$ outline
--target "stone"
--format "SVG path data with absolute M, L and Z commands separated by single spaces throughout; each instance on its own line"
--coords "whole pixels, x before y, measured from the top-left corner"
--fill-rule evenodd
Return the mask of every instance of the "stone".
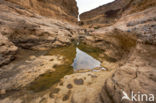
M 83 85 L 84 83 L 83 79 L 74 79 L 74 83 L 77 85 Z
M 62 100 L 65 101 L 67 101 L 69 98 L 69 96 L 67 95 L 65 95 Z
M 68 91 L 68 93 L 64 95 L 62 100 L 65 101 L 67 101 L 69 99 L 71 92 L 72 91 Z
M 73 88 L 73 85 L 72 84 L 68 84 L 67 87 L 69 89 Z
M 2 66 L 2 65 L 10 63 L 15 57 L 15 55 L 18 49 L 13 43 L 9 41 L 7 37 L 3 36 L 0 32 L 0 66 Z

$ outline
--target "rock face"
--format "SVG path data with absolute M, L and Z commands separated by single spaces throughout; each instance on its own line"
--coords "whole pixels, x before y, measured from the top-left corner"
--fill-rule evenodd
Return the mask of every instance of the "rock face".
M 16 46 L 28 49 L 34 49 L 38 50 L 48 49 L 53 47 L 62 46 L 71 43 L 74 38 L 76 38 L 77 32 L 75 31 L 79 28 L 75 24 L 71 24 L 67 22 L 62 22 L 58 20 L 45 17 L 46 16 L 41 16 L 32 11 L 31 9 L 29 10 L 26 8 L 21 8 L 24 7 L 16 4 L 1 0 L 0 3 L 1 3 L 0 8 L 1 8 L 0 11 L 0 32 L 4 35 L 8 37 L 11 42 L 13 42 Z
M 130 13 L 138 12 L 144 10 L 148 8 L 156 5 L 156 1 L 155 0 L 151 0 L 150 2 L 147 0 L 115 0 L 114 2 L 104 5 L 88 12 L 86 12 L 80 15 L 81 22 L 83 22 L 83 24 L 111 24 L 115 22 L 123 15 L 132 14 Z
M 16 57 L 15 56 L 15 55 L 17 51 L 17 47 L 4 36 L 1 34 L 0 35 L 0 66 L 5 65 L 3 64 L 7 64 Z
M 19 8 L 23 9 L 27 9 L 31 10 L 35 13 L 37 13 L 43 16 L 47 16 L 48 17 L 57 19 L 66 20 L 72 22 L 77 22 L 77 20 L 78 10 L 77 5 L 75 0 L 58 0 L 60 1 L 56 0 L 5 0 L 19 5 Z
M 132 91 L 136 94 L 138 94 L 139 91 L 142 94 L 151 94 L 156 95 L 156 90 L 154 87 L 156 84 L 156 80 L 155 82 L 156 76 L 156 72 L 155 70 L 156 66 L 155 64 L 156 60 L 153 60 L 153 56 L 155 59 L 156 53 L 154 53 L 154 52 L 156 48 L 150 45 L 138 45 L 136 49 L 133 53 L 129 58 L 127 63 L 119 68 L 113 75 L 112 77 L 107 80 L 106 81 L 100 94 L 101 97 L 103 102 L 106 103 L 121 103 L 121 98 L 124 96 L 123 91 L 127 93 L 131 100 L 131 95 Z M 122 103 L 131 103 L 131 101 L 125 100 L 123 100 Z M 134 100 L 134 103 L 139 103 L 136 101 L 139 101 L 137 97 L 139 96 L 136 96 L 136 100 Z M 141 101 L 141 102 L 145 101 L 145 97 L 143 101 Z
M 4 89 L 5 90 L 15 89 L 25 86 L 31 82 L 35 79 L 40 75 L 48 71 L 49 70 L 53 70 L 53 65 L 60 64 L 59 61 L 55 60 L 55 57 L 49 56 L 51 57 L 45 56 L 39 56 L 38 58 L 28 59 L 32 54 L 28 55 L 20 54 L 19 49 L 27 49 L 23 53 L 27 50 L 38 51 L 38 52 L 51 49 L 55 47 L 64 46 L 70 44 L 75 40 L 76 40 L 78 35 L 76 31 L 80 28 L 72 21 L 70 21 L 74 23 L 64 22 L 56 18 L 61 15 L 59 11 L 55 11 L 51 8 L 54 13 L 52 13 L 55 18 L 47 18 L 49 13 L 41 15 L 42 11 L 46 12 L 44 8 L 49 5 L 49 7 L 56 7 L 56 4 L 58 9 L 66 14 L 66 18 L 63 19 L 67 20 L 71 17 L 76 19 L 77 11 L 76 1 L 71 1 L 69 2 L 65 0 L 58 2 L 55 0 L 51 1 L 47 0 L 43 1 L 35 0 L 27 0 L 23 1 L 19 0 L 1 0 L 0 3 L 0 76 L 0 91 Z M 18 57 L 19 54 L 24 57 Z M 50 59 L 54 59 L 53 63 Z M 15 61 L 11 60 L 15 59 Z
M 89 28 L 82 28 L 75 24 L 74 23 L 78 14 L 75 0 L 0 0 L 0 103 L 132 103 L 126 100 L 121 101 L 125 91 L 129 97 L 132 91 L 135 93 L 152 94 L 156 95 L 156 91 L 155 87 L 156 83 L 156 51 L 156 4 L 155 0 L 129 0 L 117 0 L 109 4 L 100 7 L 92 11 L 85 13 L 80 16 L 84 24 L 89 24 Z M 99 55 L 100 59 L 99 60 L 102 66 L 107 69 L 107 71 L 96 69 L 89 71 L 74 73 L 70 75 L 66 75 L 58 84 L 52 86 L 50 89 L 37 93 L 29 91 L 27 87 L 39 77 L 44 77 L 43 81 L 49 79 L 49 72 L 52 73 L 56 72 L 60 73 L 59 69 L 54 69 L 59 65 L 68 61 L 62 54 L 54 55 L 48 54 L 47 51 L 52 48 L 69 45 L 74 41 L 78 41 L 79 40 L 82 42 L 97 48 L 103 51 Z M 39 86 L 41 82 L 39 81 L 34 84 L 40 83 L 34 86 L 34 88 L 38 87 L 40 89 L 44 89 Z M 73 23 L 66 22 L 70 20 Z M 102 25 L 96 25 L 100 23 Z M 45 85 L 43 82 L 43 88 Z M 57 75 L 53 77 L 59 76 Z
M 89 34 L 90 35 L 85 36 L 83 40 L 81 41 L 84 42 L 89 45 L 91 45 L 95 47 L 97 47 L 103 50 L 104 50 L 103 55 L 102 55 L 106 60 L 106 61 L 114 63 L 112 62 L 116 62 L 119 61 L 125 57 L 130 52 L 133 47 L 134 49 L 137 43 L 137 39 L 136 36 L 132 33 L 125 32 L 118 29 L 116 29 L 109 32 L 107 32 L 103 33 L 105 32 L 97 33 L 96 31 Z M 106 46 L 103 46 L 104 45 Z
M 27 55 L 24 55 L 20 57 L 16 55 L 18 57 L 17 60 L 5 66 L 1 67 L 0 80 L 0 90 L 9 90 L 18 89 L 19 87 L 23 87 L 29 84 L 35 80 L 39 75 L 43 74 L 48 71 L 52 71 L 51 72 L 55 71 L 54 69 L 54 65 L 57 65 L 62 64 L 60 63 L 64 61 L 59 61 L 58 58 L 60 57 L 56 56 L 49 56 L 35 55 L 37 56 L 30 54 L 32 55 L 29 55 L 30 51 L 26 50 L 24 51 L 22 51 L 21 54 L 24 54 L 24 52 L 27 52 Z M 53 62 L 51 61 L 52 59 L 53 61 Z M 13 82 L 10 82 L 11 81 Z
M 94 19 L 89 19 L 83 22 L 87 22 L 92 25 L 94 24 L 94 28 L 91 27 L 87 29 L 88 33 L 89 34 L 84 36 L 84 41 L 88 44 L 93 45 L 100 48 L 105 50 L 105 54 L 109 56 L 113 56 L 118 61 L 120 56 L 121 65 L 120 63 L 119 66 L 110 78 L 105 81 L 102 89 L 100 93 L 99 92 L 100 101 L 103 103 L 131 103 L 132 101 L 125 100 L 121 101 L 122 97 L 124 96 L 123 92 L 127 93 L 127 94 L 131 99 L 131 96 L 132 90 L 136 95 L 139 91 L 139 93 L 144 94 L 151 94 L 156 95 L 156 91 L 153 87 L 155 84 L 155 69 L 156 67 L 155 62 L 156 62 L 154 58 L 156 54 L 152 51 L 155 51 L 156 47 L 155 46 L 156 34 L 155 27 L 156 23 L 155 19 L 156 17 L 155 13 L 156 13 L 155 1 L 151 1 L 150 4 L 145 0 L 139 2 L 139 0 L 136 0 L 136 4 L 132 5 L 132 3 L 112 25 L 105 25 L 105 22 L 100 22 L 94 23 Z M 134 37 L 136 36 L 137 39 L 136 46 L 130 49 L 129 53 L 121 50 L 125 48 L 126 47 L 130 47 L 131 42 L 128 42 Z M 104 26 L 98 25 L 97 27 L 96 23 L 102 23 L 103 25 Z M 126 41 L 121 43 L 122 44 L 121 46 L 119 40 L 124 41 Z M 140 3 L 140 6 L 136 8 L 135 9 L 135 5 L 139 5 Z M 134 103 L 137 103 L 138 98 Z M 99 17 L 97 20 L 101 20 Z M 108 20 L 106 17 L 104 20 Z M 100 103 L 98 99 L 96 101 Z M 90 12 L 91 14 L 94 10 Z M 121 0 L 117 0 L 115 1 L 119 1 Z M 141 101 L 146 103 L 145 101 Z M 99 9 L 94 9 L 97 10 Z M 121 35 L 123 34 L 124 36 Z
M 98 23 L 96 22 L 101 23 L 108 23 L 112 20 L 111 19 L 113 20 L 120 17 L 121 16 L 121 12 L 122 12 L 124 7 L 125 7 L 129 4 L 131 0 L 125 0 L 127 1 L 123 0 L 115 0 L 114 2 L 104 5 L 88 12 L 86 12 L 80 15 L 80 19 L 86 23 L 87 24 Z
M 156 28 L 155 30 L 156 25 L 155 27 L 156 21 L 156 14 L 155 16 L 156 11 L 156 7 L 153 7 L 146 9 L 140 12 L 127 15 L 121 17 L 117 22 L 112 25 L 103 27 L 102 26 L 98 28 L 95 28 L 96 27 L 95 25 L 94 30 L 90 32 L 93 34 L 100 34 L 98 35 L 104 34 L 108 32 L 110 32 L 114 30 L 114 29 L 118 29 L 126 32 L 131 32 L 136 33 L 137 39 L 138 37 L 138 42 L 140 42 L 150 44 L 154 44 L 155 46 L 156 42 L 155 36 Z

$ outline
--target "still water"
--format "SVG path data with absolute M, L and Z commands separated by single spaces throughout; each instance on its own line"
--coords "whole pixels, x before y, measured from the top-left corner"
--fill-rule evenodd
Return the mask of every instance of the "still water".
M 64 47 L 54 48 L 49 51 L 48 51 L 47 55 L 60 55 L 64 57 L 64 63 L 62 65 L 58 65 L 53 68 L 55 68 L 55 72 L 48 72 L 40 76 L 28 86 L 28 89 L 32 91 L 37 92 L 43 91 L 49 88 L 53 85 L 59 82 L 61 78 L 62 78 L 66 75 L 67 75 L 71 74 L 80 70 L 86 69 L 98 71 L 93 68 L 98 68 L 102 69 L 100 61 L 98 61 L 99 55 L 100 54 L 104 52 L 97 48 L 95 48 L 84 44 L 80 44 L 78 45 L 72 45 Z
M 76 56 L 72 65 L 74 70 L 87 69 L 93 69 L 99 67 L 100 67 L 101 64 L 100 61 L 96 60 L 96 59 L 83 51 L 78 48 L 76 48 Z

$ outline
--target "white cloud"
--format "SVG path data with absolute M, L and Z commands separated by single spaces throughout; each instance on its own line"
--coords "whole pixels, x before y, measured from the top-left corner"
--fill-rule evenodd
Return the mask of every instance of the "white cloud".
M 79 14 L 80 14 L 87 11 L 91 10 L 104 4 L 106 4 L 115 0 L 76 0 L 77 2 L 77 3 L 79 10 Z

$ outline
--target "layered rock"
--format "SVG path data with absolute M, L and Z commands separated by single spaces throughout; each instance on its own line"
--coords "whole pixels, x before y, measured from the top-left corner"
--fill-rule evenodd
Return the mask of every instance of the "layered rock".
M 156 60 L 153 60 L 154 57 L 155 59 L 156 53 L 154 52 L 156 48 L 150 45 L 138 45 L 136 49 L 129 58 L 125 64 L 116 70 L 112 77 L 107 80 L 106 81 L 100 94 L 101 97 L 103 102 L 106 103 L 121 103 L 121 101 L 122 97 L 124 96 L 123 92 L 127 93 L 131 100 L 133 98 L 131 96 L 132 92 L 135 94 L 141 93 L 139 94 L 151 94 L 155 96 L 156 94 L 156 90 L 154 87 L 156 84 L 155 80 L 156 78 L 156 74 L 155 76 L 156 70 L 155 72 L 156 64 L 155 66 Z M 149 100 L 147 96 L 147 99 L 143 97 L 143 100 L 139 100 L 138 98 L 140 97 L 136 96 L 135 98 L 137 99 L 133 100 L 134 103 L 138 103 L 138 101 L 144 102 L 148 102 Z M 122 102 L 123 103 L 130 103 L 133 101 L 131 101 L 124 99 Z
M 5 65 L 3 64 L 7 64 L 16 57 L 15 56 L 15 55 L 17 51 L 17 47 L 4 36 L 1 34 L 0 35 L 0 66 Z
M 150 2 L 147 0 L 125 0 L 127 1 L 123 0 L 115 0 L 114 2 L 107 4 L 106 4 L 95 9 L 84 13 L 80 15 L 81 23 L 82 24 L 91 24 L 89 25 L 96 24 L 112 24 L 117 21 L 121 16 L 122 18 L 122 15 L 125 15 L 130 14 L 135 12 L 139 12 L 148 8 L 155 6 L 156 4 L 155 0 L 151 0 Z
M 101 97 L 100 101 L 103 103 L 129 103 L 133 102 L 126 99 L 122 101 L 121 100 L 124 95 L 123 91 L 124 92 L 131 98 L 131 96 L 132 90 L 135 94 L 139 93 L 144 94 L 151 94 L 156 95 L 156 91 L 154 87 L 155 83 L 155 69 L 156 67 L 155 62 L 156 62 L 154 58 L 156 54 L 154 52 L 156 48 L 155 45 L 156 36 L 155 32 L 156 33 L 155 29 L 156 23 L 155 19 L 156 17 L 155 13 L 156 13 L 155 1 L 153 1 L 149 2 L 145 0 L 141 1 L 140 2 L 136 0 L 136 4 L 133 4 L 134 2 L 122 13 L 121 17 L 120 17 L 111 25 L 105 25 L 105 22 L 100 22 L 104 25 L 103 26 L 99 25 L 97 26 L 94 22 L 95 19 L 89 20 L 89 19 L 83 22 L 89 22 L 93 25 L 94 24 L 93 28 L 91 27 L 86 30 L 90 32 L 84 38 L 84 42 L 106 50 L 104 51 L 111 56 L 111 55 L 117 59 L 117 56 L 115 56 L 115 53 L 123 59 L 120 60 L 123 60 L 119 66 L 113 74 L 111 78 L 110 78 L 105 81 L 102 89 L 99 96 Z M 119 55 L 117 51 L 123 52 L 121 51 L 123 50 L 119 50 L 120 48 L 118 41 L 116 37 L 120 38 L 120 40 L 124 40 L 125 42 L 126 43 L 122 42 L 121 44 L 125 44 L 129 42 L 129 41 L 132 35 L 133 38 L 135 36 L 131 34 L 135 34 L 137 38 L 137 42 L 135 48 L 130 50 L 130 52 L 125 55 L 125 51 Z M 121 35 L 123 33 L 124 33 L 124 38 L 128 38 L 125 41 Z M 133 103 L 138 103 L 138 97 L 137 100 Z M 119 32 L 114 32 L 117 30 L 122 30 Z M 114 46 L 119 46 L 115 49 L 112 49 L 116 47 Z M 145 98 L 144 100 L 140 102 L 145 102 Z M 109 20 L 106 17 L 105 20 Z M 115 36 L 116 40 L 113 40 Z M 100 103 L 98 99 L 96 101 Z M 137 7 L 136 6 L 136 5 L 141 5 Z M 130 47 L 130 44 L 129 46 L 126 47 Z M 99 20 L 101 19 L 96 19 Z
M 75 0 L 58 0 L 60 1 L 56 0 L 5 0 L 19 5 L 18 7 L 22 9 L 28 9 L 33 11 L 31 12 L 37 13 L 43 16 L 46 16 L 52 18 L 59 19 L 63 21 L 66 20 L 72 22 L 77 22 L 77 20 L 78 10 L 77 5 Z
M 74 17 L 75 18 L 77 14 L 76 10 L 78 10 L 71 5 L 75 5 L 74 1 L 69 2 L 66 0 L 61 0 L 61 2 L 54 0 L 24 0 L 26 1 L 18 0 L 0 0 L 0 34 L 0 54 L 0 67 L 0 103 L 24 103 L 22 102 L 30 103 L 121 103 L 121 99 L 123 95 L 123 91 L 127 93 L 129 97 L 132 91 L 137 92 L 156 95 L 156 89 L 154 88 L 156 84 L 156 77 L 155 73 L 156 63 L 155 59 L 156 57 L 156 37 L 155 31 L 156 29 L 156 12 L 155 1 L 148 2 L 148 0 L 117 0 L 114 2 L 101 7 L 87 13 L 82 14 L 81 18 L 85 24 L 91 24 L 95 26 L 85 29 L 81 29 L 76 25 L 54 19 L 62 15 L 64 16 L 63 20 L 68 20 Z M 98 70 L 72 74 L 64 77 L 59 84 L 45 91 L 38 93 L 33 93 L 24 88 L 40 76 L 48 71 L 55 72 L 54 67 L 66 61 L 63 57 L 58 55 L 50 56 L 44 51 L 39 50 L 48 50 L 55 47 L 64 46 L 72 43 L 72 41 L 79 38 L 83 42 L 94 47 L 98 47 L 104 51 L 100 54 L 101 62 L 109 71 Z M 22 49 L 15 55 L 17 47 Z M 123 100 L 122 103 L 128 103 L 132 101 Z M 10 63 L 9 62 L 16 56 L 16 60 Z M 97 26 L 96 23 L 102 23 L 102 26 Z M 52 18 L 47 18 L 48 15 Z M 110 25 L 105 26 L 106 23 Z
M 96 27 L 98 26 L 95 26 L 93 30 L 91 30 L 91 33 L 94 34 L 105 34 L 105 33 L 113 31 L 115 29 L 119 29 L 123 31 L 128 32 L 136 33 L 137 38 L 138 36 L 138 41 L 144 43 L 150 44 L 154 44 L 155 46 L 156 42 L 155 34 L 156 30 L 155 32 L 156 25 L 155 27 L 156 23 L 156 14 L 155 16 L 156 11 L 156 7 L 153 7 L 146 9 L 140 12 L 131 14 L 124 16 L 121 17 L 117 22 L 112 25 L 104 27 L 95 28 Z
M 0 91 L 3 90 L 9 91 L 13 90 L 17 90 L 23 87 L 24 87 L 32 82 L 38 77 L 42 74 L 43 74 L 48 71 L 53 72 L 55 71 L 54 67 L 55 65 L 59 65 L 64 62 L 61 60 L 59 60 L 60 56 L 46 56 L 40 55 L 39 51 L 37 52 L 32 53 L 32 51 L 26 50 L 20 50 L 16 56 L 17 57 L 15 61 L 11 62 L 11 63 L 0 68 Z M 24 56 L 21 56 L 22 55 Z
M 51 59 L 56 59 L 54 58 L 56 57 L 40 56 L 39 58 L 33 59 L 28 59 L 29 55 L 23 55 L 22 53 L 19 53 L 18 49 L 26 49 L 34 51 L 34 50 L 39 52 L 41 51 L 48 50 L 55 47 L 63 46 L 71 44 L 74 40 L 76 40 L 78 35 L 77 30 L 79 27 L 73 23 L 65 22 L 58 20 L 60 19 L 49 18 L 45 17 L 48 15 L 41 16 L 39 12 L 41 8 L 35 11 L 35 9 L 40 4 L 44 4 L 39 7 L 46 6 L 47 3 L 48 5 L 48 1 L 32 1 L 37 3 L 39 4 L 36 4 L 35 8 L 32 8 L 28 3 L 27 5 L 28 0 L 26 1 L 19 1 L 21 0 L 15 1 L 11 0 L 5 1 L 6 0 L 1 0 L 0 3 L 0 58 L 0 75 L 1 73 L 0 80 L 0 85 L 1 83 L 0 90 L 1 93 L 1 89 L 9 90 L 12 89 L 17 89 L 18 87 L 25 86 L 31 82 L 35 79 L 41 74 L 45 73 L 49 70 L 53 70 L 52 66 L 60 63 L 54 63 L 58 61 L 56 60 L 52 61 L 51 63 Z M 64 12 L 68 13 L 67 17 L 69 20 L 68 16 L 75 18 L 77 10 L 72 1 L 71 2 L 63 1 L 58 3 L 56 2 L 58 1 L 51 1 L 52 5 L 56 3 L 58 8 L 62 8 L 62 10 L 66 10 Z M 68 8 L 59 7 L 58 5 L 64 6 Z M 10 63 L 15 57 L 17 57 L 14 61 Z M 54 15 L 55 17 L 60 16 L 60 14 L 56 15 Z M 74 8 L 73 8 L 68 6 L 74 6 Z M 34 54 L 30 53 L 32 55 L 36 55 Z M 17 55 L 21 55 L 20 57 Z M 57 13 L 57 11 L 54 12 Z M 47 65 L 45 66 L 42 65 Z
M 22 7 L 16 4 L 4 1 L 1 1 L 0 10 L 0 32 L 4 35 L 8 37 L 10 41 L 12 41 L 16 46 L 28 49 L 34 49 L 38 50 L 48 49 L 53 47 L 62 46 L 71 43 L 76 36 L 77 34 L 76 30 L 79 27 L 74 24 L 71 24 L 66 22 L 62 22 L 58 20 L 45 17 L 46 16 L 41 16 L 32 11 L 25 8 L 20 8 Z
M 86 24 L 102 23 L 109 23 L 113 21 L 111 20 L 114 20 L 120 17 L 124 7 L 128 5 L 131 0 L 125 0 L 127 1 L 123 0 L 115 0 L 114 2 L 101 6 L 95 9 L 88 12 L 82 13 L 80 16 L 81 21 L 85 23 Z

